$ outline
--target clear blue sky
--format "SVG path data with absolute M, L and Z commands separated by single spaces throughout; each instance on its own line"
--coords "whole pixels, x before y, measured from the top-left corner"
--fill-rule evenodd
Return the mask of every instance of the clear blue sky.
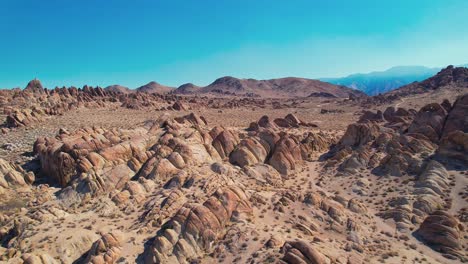
M 90 84 L 103 86 L 121 84 L 133 88 L 154 80 L 166 85 L 177 86 L 187 82 L 203 85 L 209 84 L 218 77 L 228 75 L 243 78 L 263 79 L 290 76 L 314 78 L 341 76 L 353 73 L 381 70 L 398 65 L 444 66 L 450 64 L 468 63 L 468 0 L 360 0 L 356 1 L 270 0 L 112 0 L 0 0 L 0 88 L 24 87 L 29 80 L 36 77 L 48 87 Z

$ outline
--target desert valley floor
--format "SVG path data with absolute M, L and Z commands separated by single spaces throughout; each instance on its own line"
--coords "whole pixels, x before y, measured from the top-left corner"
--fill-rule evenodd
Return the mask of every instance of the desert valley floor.
M 265 81 L 221 79 L 204 88 L 184 86 L 173 91 L 133 92 L 89 87 L 44 89 L 38 80 L 31 81 L 25 89 L 0 90 L 1 121 L 0 146 L 0 263 L 226 263 L 467 263 L 468 178 L 468 69 L 448 67 L 433 77 L 378 96 L 369 97 L 346 88 L 314 81 L 286 79 Z

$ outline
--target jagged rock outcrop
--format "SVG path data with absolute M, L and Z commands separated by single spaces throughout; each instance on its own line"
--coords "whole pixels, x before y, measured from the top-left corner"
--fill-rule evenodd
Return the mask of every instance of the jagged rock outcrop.
M 61 115 L 68 111 L 82 107 L 87 108 L 99 108 L 119 105 L 122 107 L 132 109 L 140 109 L 149 108 L 153 109 L 164 110 L 170 107 L 169 103 L 172 101 L 177 101 L 179 97 L 172 95 L 163 95 L 155 93 L 152 94 L 139 92 L 135 93 L 122 92 L 118 89 L 103 89 L 100 87 L 91 87 L 86 85 L 81 88 L 72 87 L 66 88 L 66 87 L 51 89 L 44 89 L 38 80 L 32 80 L 23 91 L 5 90 L 1 95 L 1 105 L 6 116 L 5 125 L 12 128 L 30 126 L 36 123 L 42 122 L 51 116 L 57 115 Z
M 260 163 L 266 163 L 270 165 L 282 174 L 287 175 L 292 171 L 304 160 L 310 160 L 315 153 L 318 153 L 326 150 L 335 139 L 321 132 L 310 132 L 302 136 L 277 131 L 277 126 L 269 123 L 269 118 L 265 116 L 256 124 L 259 124 L 254 131 L 250 133 L 250 136 L 242 140 L 229 155 L 229 160 L 231 163 L 242 167 Z M 287 119 L 295 120 L 293 117 Z M 298 125 L 303 123 L 297 123 Z
M 456 100 L 447 117 L 437 152 L 437 157 L 445 161 L 458 162 L 465 166 L 468 166 L 468 121 L 466 117 L 468 112 L 468 94 L 465 94 Z
M 263 134 L 258 137 L 250 137 L 242 140 L 231 153 L 229 157 L 229 160 L 232 164 L 237 165 L 242 167 L 259 163 L 264 163 L 272 148 L 268 141 L 262 138 Z M 276 142 L 272 142 L 273 144 Z
M 158 139 L 157 129 L 159 125 L 138 128 L 134 130 L 119 130 L 115 129 L 109 130 L 98 128 L 87 128 L 81 129 L 69 134 L 65 133 L 60 134 L 55 138 L 40 138 L 35 142 L 34 150 L 38 155 L 41 162 L 41 166 L 42 172 L 55 180 L 62 186 L 66 186 L 73 180 L 80 177 L 78 187 L 85 191 L 96 191 L 100 189 L 117 188 L 122 187 L 125 183 L 142 165 L 152 154 L 149 148 L 155 144 Z
M 224 231 L 225 225 L 232 220 L 236 221 L 242 214 L 252 214 L 252 209 L 244 192 L 238 187 L 231 186 L 222 188 L 217 191 L 206 201 L 202 204 L 187 204 L 178 211 L 176 215 L 169 220 L 159 231 L 152 244 L 143 253 L 142 258 L 145 263 L 188 263 L 190 259 L 196 258 L 202 254 L 212 252 L 214 243 Z
M 267 129 L 262 129 L 249 137 L 242 140 L 229 155 L 229 160 L 231 163 L 242 167 L 260 163 L 266 163 L 270 165 L 282 174 L 286 175 L 295 170 L 296 166 L 304 160 L 309 160 L 316 153 L 326 150 L 333 140 L 324 134 L 320 133 L 311 132 L 301 137 L 285 133 L 278 133 L 273 130 Z
M 408 129 L 408 133 L 413 134 L 418 134 L 423 136 L 429 140 L 434 143 L 438 142 L 442 132 L 445 122 L 447 116 L 447 112 L 440 104 L 435 103 L 424 106 L 415 117 L 413 122 Z
M 450 110 L 445 123 L 442 135 L 444 137 L 457 130 L 468 134 L 468 121 L 466 118 L 468 111 L 468 94 L 465 94 L 457 99 Z
M 345 133 L 338 143 L 338 146 L 341 148 L 347 147 L 356 148 L 360 147 L 369 143 L 376 139 L 379 134 L 381 130 L 379 126 L 373 123 L 358 123 L 349 125 Z
M 383 113 L 383 119 L 380 114 L 365 113 L 358 123 L 349 125 L 345 133 L 340 140 L 324 157 L 328 159 L 327 166 L 332 167 L 338 164 L 338 171 L 346 173 L 354 173 L 363 168 L 371 169 L 375 174 L 401 176 L 405 174 L 419 175 L 424 167 L 425 160 L 437 150 L 437 155 L 440 160 L 448 159 L 461 161 L 462 164 L 466 163 L 466 153 L 468 122 L 462 117 L 467 111 L 466 103 L 468 96 L 465 95 L 458 99 L 453 107 L 433 103 L 422 107 L 420 111 L 416 113 L 412 110 L 389 108 Z M 387 122 L 376 122 L 376 120 L 384 120 Z
M 40 159 L 42 172 L 58 182 L 63 187 L 70 186 L 62 192 L 64 196 L 73 196 L 73 192 L 93 194 L 123 189 L 132 177 L 151 179 L 157 181 L 165 181 L 187 165 L 206 162 L 214 155 L 215 159 L 219 159 L 216 150 L 210 146 L 211 138 L 206 131 L 199 130 L 193 126 L 202 126 L 206 124 L 204 118 L 191 114 L 186 116 L 169 120 L 165 115 L 154 121 L 148 122 L 143 126 L 131 130 L 91 128 L 84 128 L 71 133 L 63 131 L 54 138 L 40 138 L 36 141 L 34 149 Z
M 46 113 L 42 110 L 37 108 L 34 108 L 30 110 L 28 109 L 16 109 L 12 111 L 7 115 L 6 122 L 6 126 L 11 128 L 16 127 L 21 127 L 28 126 L 35 122 L 42 121 L 45 114 Z

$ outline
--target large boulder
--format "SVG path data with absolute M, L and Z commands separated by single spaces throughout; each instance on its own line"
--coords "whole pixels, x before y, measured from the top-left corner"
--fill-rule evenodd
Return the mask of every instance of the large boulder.
M 296 164 L 302 162 L 302 151 L 300 141 L 295 137 L 287 135 L 283 135 L 280 140 L 276 143 L 268 163 L 283 175 L 287 175 L 296 168 Z
M 281 249 L 281 251 L 284 255 L 281 260 L 286 263 L 291 264 L 325 264 L 330 262 L 323 254 L 318 251 L 308 243 L 299 239 L 298 241 L 290 241 L 285 243 Z
M 413 134 L 417 134 L 425 136 L 429 140 L 433 142 L 438 142 L 442 134 L 445 121 L 447 115 L 447 111 L 441 105 L 436 103 L 432 103 L 421 108 L 417 115 L 415 117 L 412 123 L 408 129 L 408 133 Z
M 339 147 L 348 147 L 357 148 L 365 145 L 373 141 L 378 137 L 380 133 L 380 129 L 378 125 L 374 123 L 356 123 L 348 126 L 347 130 L 341 139 L 338 144 Z
M 443 137 L 439 144 L 439 147 L 437 151 L 437 156 L 443 160 L 450 163 L 456 162 L 460 162 L 466 166 L 468 166 L 468 133 L 465 133 L 459 130 L 457 130 L 448 134 L 447 136 Z
M 217 151 L 222 159 L 224 159 L 228 158 L 231 153 L 239 142 L 240 140 L 238 136 L 234 131 L 228 130 L 224 130 L 218 133 L 214 130 L 219 128 L 215 127 L 210 134 L 215 136 L 212 143 L 213 146 Z
M 445 137 L 449 136 L 449 134 L 456 131 L 460 131 L 468 134 L 468 94 L 466 94 L 457 99 L 447 117 L 444 128 L 443 127 L 443 132 L 442 136 Z
M 89 251 L 84 263 L 97 264 L 111 264 L 116 263 L 121 254 L 122 248 L 122 241 L 121 235 L 114 234 L 112 233 L 108 233 L 103 235 L 99 240 L 94 243 Z
M 231 153 L 229 159 L 230 163 L 237 165 L 242 167 L 259 163 L 265 163 L 267 157 L 271 151 L 270 145 L 264 139 L 257 137 L 248 137 L 250 138 L 243 139 L 236 147 Z
M 429 245 L 438 251 L 444 254 L 444 256 L 452 258 L 458 258 L 461 260 L 465 260 L 466 256 L 462 248 L 463 242 L 462 231 L 464 228 L 455 217 L 443 211 L 435 211 L 425 219 L 417 231 L 416 234 L 423 242 Z

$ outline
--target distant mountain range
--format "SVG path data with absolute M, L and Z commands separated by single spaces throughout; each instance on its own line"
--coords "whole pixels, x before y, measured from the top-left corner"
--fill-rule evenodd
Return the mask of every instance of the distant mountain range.
M 213 83 L 203 87 L 197 86 L 191 83 L 184 84 L 177 88 L 166 86 L 153 81 L 147 84 L 134 89 L 119 85 L 111 85 L 103 89 L 109 91 L 123 93 L 123 94 L 138 92 L 166 94 L 177 94 L 182 95 L 193 94 L 233 96 L 244 96 L 253 97 L 276 98 L 309 97 L 337 97 L 346 98 L 350 96 L 356 96 L 375 95 L 386 93 L 413 83 L 425 80 L 435 75 L 440 72 L 443 68 L 430 68 L 422 66 L 397 66 L 384 71 L 379 71 L 363 74 L 354 74 L 341 78 L 322 78 L 318 80 L 302 78 L 292 77 L 265 80 L 247 79 L 243 79 L 227 76 L 216 79 Z M 467 63 L 458 67 L 468 67 Z
M 198 87 L 191 84 L 185 84 L 176 89 L 173 93 L 178 94 L 206 94 L 227 95 L 248 96 L 252 97 L 275 98 L 308 97 L 308 96 L 321 97 L 337 97 L 346 98 L 352 95 L 357 96 L 366 95 L 360 91 L 343 86 L 335 85 L 317 80 L 293 77 L 265 80 L 247 79 L 243 79 L 227 76 L 219 78 L 207 86 L 203 87 Z
M 430 68 L 422 66 L 396 66 L 398 67 L 393 67 L 385 71 L 377 71 L 364 74 L 361 73 L 355 74 L 340 78 L 322 78 L 319 80 L 339 85 L 343 85 L 347 87 L 360 90 L 369 95 L 375 95 L 393 90 L 411 83 L 424 80 L 438 73 L 443 67 Z M 458 66 L 467 67 L 468 64 Z
M 307 97 L 309 96 L 318 97 L 335 97 L 346 98 L 350 96 L 366 96 L 363 92 L 340 85 L 336 85 L 316 80 L 291 77 L 267 80 L 243 79 L 227 76 L 216 79 L 213 83 L 204 87 L 200 87 L 190 83 L 184 84 L 177 88 L 168 87 L 155 82 L 151 82 L 134 90 L 120 85 L 112 85 L 105 88 L 105 90 L 109 91 L 125 93 L 140 92 L 166 94 L 170 93 L 182 95 L 193 94 L 232 96 L 242 96 L 253 97 L 276 98 Z

